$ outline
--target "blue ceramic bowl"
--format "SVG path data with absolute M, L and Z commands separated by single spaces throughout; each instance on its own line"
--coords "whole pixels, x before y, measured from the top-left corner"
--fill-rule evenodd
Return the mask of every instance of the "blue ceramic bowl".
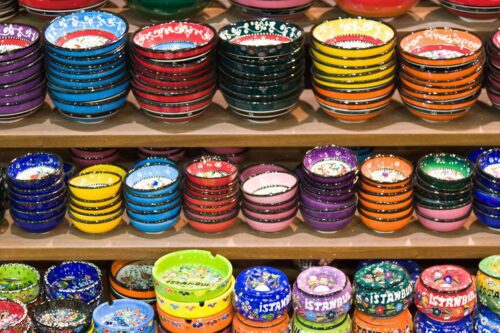
M 138 230 L 147 233 L 160 233 L 170 229 L 174 227 L 179 220 L 181 216 L 177 216 L 169 220 L 154 222 L 156 223 L 148 223 L 138 220 L 132 219 L 134 218 L 129 218 L 129 221 L 132 226 Z
M 165 164 L 169 164 L 175 166 L 176 166 L 176 162 L 165 157 L 149 157 L 139 161 L 134 164 L 133 165 L 131 169 L 135 169 L 149 164 L 161 164 L 161 163 Z
M 111 303 L 104 303 L 97 307 L 93 313 L 93 318 L 95 326 L 95 333 L 101 333 L 105 332 L 108 333 L 119 332 L 138 333 L 151 332 L 154 328 L 154 311 L 152 307 L 143 301 L 120 299 L 121 300 L 116 300 Z
M 478 305 L 475 312 L 474 325 L 474 333 L 487 333 L 500 332 L 500 315 L 496 314 L 491 311 L 486 307 L 482 305 Z
M 484 205 L 494 207 L 500 207 L 500 193 L 499 196 L 498 196 L 490 192 L 486 192 L 481 189 L 477 188 L 475 188 L 473 192 L 475 201 L 482 205 Z
M 88 303 L 94 300 L 101 295 L 102 289 L 102 277 L 100 269 L 92 263 L 86 262 L 67 261 L 49 268 L 44 276 L 44 286 L 47 299 L 78 299 L 84 303 Z
M 64 176 L 64 181 L 66 182 L 75 174 L 76 170 L 75 165 L 72 163 L 68 162 L 64 162 L 63 168 Z
M 477 157 L 476 167 L 478 171 L 484 178 L 489 179 L 500 182 L 500 149 L 499 148 L 495 149 L 491 149 L 483 152 Z M 495 170 L 499 170 L 496 173 Z
M 415 325 L 415 333 L 471 333 L 473 329 L 473 322 L 471 314 L 457 321 L 453 322 L 441 322 L 431 319 L 421 312 L 417 311 L 414 319 Z
M 129 83 L 128 76 L 127 76 L 119 82 L 113 84 L 100 87 L 89 90 L 78 90 L 70 88 L 66 88 L 59 86 L 52 82 L 49 82 L 47 86 L 50 92 L 51 96 L 63 102 L 80 102 L 84 103 L 89 102 L 104 100 L 111 98 L 122 93 L 128 89 Z
M 166 210 L 145 212 L 131 210 L 130 208 L 127 208 L 127 214 L 130 218 L 142 221 L 146 223 L 157 223 L 158 221 L 162 221 L 171 219 L 179 215 L 181 211 L 181 206 L 179 201 L 178 205 Z
M 59 109 L 57 110 L 61 115 L 70 120 L 73 121 L 85 124 L 90 124 L 99 123 L 111 118 L 117 114 L 121 111 L 121 107 L 117 109 L 102 113 L 89 115 L 79 114 L 73 114 L 65 112 Z
M 178 188 L 179 190 L 180 183 L 177 183 L 172 192 L 167 193 L 162 195 L 154 196 L 140 196 L 130 193 L 126 189 L 123 191 L 126 202 L 130 202 L 136 205 L 146 206 L 153 205 L 159 205 L 167 201 L 171 201 L 177 197 L 179 193 Z
M 480 155 L 484 152 L 490 149 L 488 148 L 479 148 L 469 152 L 467 155 L 468 159 L 475 165 L 479 156 Z
M 481 210 L 476 207 L 473 208 L 474 212 L 477 218 L 484 224 L 488 227 L 495 230 L 500 230 L 500 217 L 488 214 L 485 212 Z
M 47 153 L 28 153 L 17 158 L 12 161 L 7 168 L 7 177 L 9 183 L 20 188 L 33 189 L 45 187 L 57 181 L 62 173 L 63 162 L 58 155 Z
M 149 163 L 129 171 L 124 181 L 125 187 L 129 193 L 139 195 L 150 195 L 155 196 L 170 193 L 177 186 L 180 178 L 180 174 L 177 166 L 171 164 L 159 163 Z
M 31 212 L 33 211 L 20 210 L 16 209 L 12 204 L 10 210 L 11 215 L 15 221 L 15 219 L 21 219 L 36 222 L 36 221 L 45 220 L 49 219 L 55 216 L 57 216 L 66 211 L 67 206 L 66 205 L 66 201 L 65 198 L 61 204 L 53 208 L 46 210 L 42 210 Z
M 8 188 L 10 192 L 22 196 L 30 197 L 33 196 L 39 196 L 47 194 L 53 194 L 59 190 L 64 187 L 65 183 L 64 182 L 64 176 L 61 174 L 59 178 L 57 179 L 50 185 L 38 188 L 32 188 L 28 189 L 20 187 L 10 184 Z
M 173 199 L 158 203 L 152 204 L 138 204 L 132 201 L 128 200 L 126 200 L 126 204 L 127 208 L 129 208 L 134 211 L 142 212 L 146 213 L 150 212 L 167 210 L 181 204 L 181 196 L 179 192 Z
M 98 89 L 102 87 L 115 84 L 123 80 L 128 77 L 128 73 L 124 70 L 123 71 L 106 76 L 102 78 L 94 80 L 73 80 L 65 78 L 59 76 L 53 72 L 47 74 L 48 80 L 57 86 L 66 89 L 70 89 L 74 90 L 81 89 L 87 89 L 94 88 Z
M 500 218 L 500 206 L 495 206 L 481 205 L 480 203 L 476 202 L 474 202 L 474 207 L 487 214 L 488 215 L 494 216 Z
M 46 60 L 50 62 L 56 62 L 68 66 L 96 66 L 108 63 L 122 58 L 123 54 L 125 54 L 125 48 L 126 44 L 124 42 L 110 52 L 98 56 L 88 57 L 73 57 L 63 56 L 53 52 L 48 48 L 45 54 L 46 56 Z
M 288 310 L 291 298 L 291 289 L 288 279 L 284 273 L 274 268 L 262 266 L 258 266 L 245 270 L 239 274 L 235 282 L 234 299 L 234 305 L 237 311 L 243 316 L 251 320 L 262 322 L 271 321 L 276 318 L 282 317 Z
M 104 113 L 113 111 L 122 108 L 125 104 L 127 100 L 128 90 L 114 97 L 104 101 L 98 101 L 85 103 L 79 102 L 65 102 L 58 99 L 53 96 L 49 90 L 49 94 L 51 99 L 56 107 L 63 112 L 78 116 L 90 116 Z
M 76 72 L 69 68 L 63 67 L 53 63 L 47 62 L 46 66 L 48 74 L 53 74 L 65 79 L 74 80 L 91 80 L 94 78 L 97 80 L 115 74 L 126 71 L 127 64 L 124 59 L 110 64 L 99 66 L 99 68 L 91 68 L 85 72 Z
M 17 210 L 30 212 L 47 211 L 55 208 L 65 203 L 66 201 L 66 192 L 62 191 L 59 195 L 49 199 L 48 200 L 31 202 L 12 200 L 10 202 L 11 207 Z
M 476 183 L 479 183 L 486 188 L 490 189 L 490 191 L 500 191 L 500 180 L 493 180 L 489 178 L 486 177 L 483 172 L 477 172 L 475 177 Z
M 31 233 L 45 233 L 55 228 L 59 225 L 64 221 L 65 214 L 65 210 L 64 212 L 57 216 L 52 217 L 46 220 L 42 220 L 36 221 L 21 219 L 17 218 L 13 219 L 15 225 L 24 230 Z
M 95 11 L 84 11 L 58 17 L 49 23 L 45 28 L 43 32 L 44 43 L 47 49 L 62 56 L 79 57 L 85 57 L 98 56 L 114 50 L 127 39 L 128 27 L 127 21 L 122 17 L 112 13 L 97 10 Z M 96 30 L 101 38 L 96 38 Z M 89 42 L 89 39 L 92 41 L 98 40 L 98 43 Z M 81 38 L 82 36 L 89 36 L 93 38 Z
M 18 194 L 18 192 L 14 192 L 12 186 L 9 187 L 9 197 L 11 201 L 14 201 L 26 203 L 34 203 L 46 201 L 50 200 L 57 197 L 63 193 L 66 193 L 66 188 L 63 183 L 63 186 L 58 186 L 58 188 L 51 193 L 41 194 L 28 194 L 26 195 L 22 194 Z

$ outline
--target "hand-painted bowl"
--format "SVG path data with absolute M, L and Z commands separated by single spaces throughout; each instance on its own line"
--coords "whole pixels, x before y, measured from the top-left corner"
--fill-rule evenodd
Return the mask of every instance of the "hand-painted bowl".
M 238 22 L 228 25 L 218 31 L 220 51 L 227 53 L 245 57 L 274 57 L 291 53 L 303 45 L 304 39 L 304 30 L 295 24 L 271 19 L 261 19 Z
M 190 211 L 188 208 L 184 208 L 184 213 L 187 223 L 194 229 L 200 232 L 207 233 L 218 233 L 223 232 L 231 228 L 238 220 L 239 209 L 237 208 L 231 210 L 219 218 L 215 219 L 211 217 L 207 219 L 197 214 L 187 213 Z
M 77 217 L 75 212 L 71 210 L 68 211 L 68 219 L 74 227 L 85 233 L 94 234 L 99 234 L 108 232 L 114 229 L 121 223 L 124 211 L 121 207 L 111 213 L 100 216 L 95 216 L 91 218 L 87 215 L 78 214 L 79 216 Z
M 120 175 L 109 172 L 95 172 L 82 175 L 77 175 L 69 180 L 68 185 L 70 193 L 79 198 L 86 200 L 101 200 L 109 198 L 113 196 L 119 192 L 121 187 L 122 181 L 123 180 Z
M 31 324 L 31 322 L 28 315 L 28 311 L 25 305 L 18 301 L 0 300 L 0 313 L 2 313 L 2 322 L 0 328 L 3 332 L 10 333 L 24 333 L 29 331 Z
M 306 153 L 303 160 L 303 168 L 307 176 L 314 181 L 328 183 L 337 183 L 348 179 L 355 176 L 358 170 L 357 167 L 357 155 L 349 149 L 336 146 L 322 146 L 311 149 Z
M 84 57 L 98 56 L 114 50 L 120 45 L 126 41 L 128 30 L 128 24 L 126 20 L 117 14 L 101 11 L 84 11 L 59 17 L 50 22 L 45 28 L 43 32 L 44 41 L 47 49 L 61 56 Z
M 274 319 L 270 321 L 264 321 L 262 322 L 251 320 L 245 317 L 238 313 L 236 313 L 232 325 L 232 332 L 235 333 L 258 332 L 279 333 L 283 333 L 288 332 L 290 319 L 287 313 L 284 314 L 284 316 Z
M 259 322 L 267 322 L 283 316 L 287 313 L 291 299 L 291 289 L 288 279 L 284 273 L 274 268 L 262 266 L 247 269 L 240 273 L 237 278 L 235 285 L 234 298 L 234 305 L 238 313 L 251 320 Z
M 33 212 L 29 211 L 19 210 L 11 206 L 10 208 L 11 216 L 15 219 L 21 219 L 30 221 L 34 222 L 41 221 L 52 218 L 52 217 L 57 216 L 66 211 L 67 205 L 65 199 L 59 206 L 46 210 L 35 211 Z
M 247 167 L 240 172 L 240 176 L 239 179 L 241 183 L 242 183 L 249 178 L 254 175 L 256 175 L 262 173 L 274 171 L 282 172 L 284 171 L 288 171 L 288 169 L 282 166 L 274 164 L 268 163 L 260 163 L 262 164 L 257 164 L 251 165 Z
M 392 219 L 376 218 L 365 215 L 362 211 L 358 211 L 361 221 L 369 228 L 379 233 L 391 233 L 399 230 L 403 228 L 413 221 L 413 214 L 412 212 L 406 216 L 399 218 Z
M 474 195 L 474 199 L 477 203 L 488 206 L 496 207 L 500 206 L 500 195 L 496 192 L 494 192 L 486 191 L 478 187 L 475 187 L 473 191 Z
M 425 181 L 432 185 L 446 189 L 458 189 L 463 187 L 470 183 L 474 175 L 474 167 L 466 158 L 453 154 L 440 153 L 442 154 L 429 154 L 421 158 L 418 162 L 416 170 L 419 176 Z
M 124 181 L 125 187 L 129 193 L 133 194 L 148 195 L 163 195 L 172 191 L 179 180 L 180 176 L 179 171 L 175 165 L 160 163 L 156 164 L 148 164 L 129 171 Z
M 476 175 L 475 180 L 476 185 L 480 184 L 484 187 L 494 191 L 500 191 L 500 180 L 494 180 L 485 176 L 483 172 L 479 171 L 478 171 Z
M 106 303 L 102 304 L 95 309 L 93 313 L 93 319 L 96 333 L 113 332 L 124 332 L 124 331 L 132 333 L 147 332 L 152 332 L 154 327 L 154 310 L 150 305 L 144 302 L 136 300 L 128 300 L 122 299 L 120 300 L 116 300 L 111 303 Z
M 382 210 L 372 209 L 365 207 L 361 202 L 358 206 L 358 212 L 368 218 L 372 218 L 386 220 L 391 220 L 404 218 L 413 212 L 414 208 L 413 202 L 407 206 L 400 209 L 394 210 Z
M 405 185 L 410 182 L 414 172 L 413 164 L 405 159 L 394 155 L 375 155 L 366 159 L 360 166 L 360 173 L 363 180 L 370 184 L 377 186 L 378 185 L 382 185 L 386 187 L 397 188 Z
M 149 203 L 149 202 L 145 204 L 137 203 L 131 200 L 126 200 L 126 207 L 132 211 L 136 212 L 140 214 L 146 214 L 150 213 L 154 214 L 155 212 L 166 211 L 171 209 L 181 204 L 181 197 L 179 192 L 175 197 L 158 203 Z
M 458 266 L 447 265 L 441 266 L 433 266 L 423 271 L 415 287 L 415 304 L 419 310 L 431 319 L 446 322 L 451 322 L 456 321 L 472 313 L 476 304 L 476 286 L 474 280 L 466 270 Z
M 126 297 L 138 299 L 150 299 L 155 297 L 152 273 L 153 263 L 152 261 L 114 261 L 111 266 L 109 278 L 110 285 L 113 289 Z
M 187 163 L 184 169 L 188 181 L 200 186 L 211 187 L 218 187 L 225 186 L 236 180 L 238 175 L 238 167 L 232 162 L 213 156 L 207 156 L 193 160 Z
M 370 316 L 378 318 L 384 318 L 396 316 L 407 309 L 411 301 L 413 290 L 408 274 L 402 266 L 387 262 L 382 262 L 363 267 L 356 272 L 354 281 L 355 297 L 354 302 L 358 310 Z
M 0 38 L 1 44 L 5 46 L 5 47 L 0 54 L 0 61 L 2 62 L 15 60 L 32 53 L 39 48 L 40 35 L 39 31 L 35 27 L 24 24 L 14 24 L 10 23 L 8 24 L 4 23 L 0 25 Z
M 477 171 L 481 173 L 481 175 L 488 179 L 495 181 L 500 181 L 500 149 L 491 149 L 480 154 L 477 159 L 476 162 Z
M 355 333 L 369 332 L 371 331 L 387 333 L 392 332 L 411 332 L 413 327 L 411 312 L 407 309 L 395 316 L 383 318 L 368 315 L 359 310 L 355 310 L 352 321 L 352 332 Z
M 264 204 L 272 204 L 286 201 L 296 196 L 298 189 L 298 178 L 293 174 L 289 172 L 284 172 L 274 171 L 272 172 L 260 173 L 249 178 L 241 184 L 242 191 L 245 198 L 251 201 Z
M 36 189 L 48 186 L 57 180 L 58 180 L 62 172 L 62 168 L 63 164 L 61 158 L 57 155 L 45 153 L 28 153 L 17 158 L 12 161 L 7 168 L 6 172 L 7 176 L 7 181 L 12 185 L 25 189 Z
M 488 308 L 497 315 L 500 315 L 500 301 L 498 297 L 496 297 L 500 291 L 500 255 L 493 255 L 482 260 L 479 264 L 479 270 L 476 277 L 477 293 L 479 303 Z
M 352 304 L 352 290 L 350 282 L 347 276 L 341 271 L 332 267 L 325 266 L 323 267 L 312 267 L 302 272 L 298 277 L 292 292 L 295 315 L 300 318 L 317 323 L 331 323 L 343 318 L 348 314 Z
M 22 197 L 14 194 L 9 193 L 10 203 L 11 207 L 18 211 L 22 211 L 32 213 L 47 211 L 54 209 L 66 203 L 67 195 L 63 188 L 57 195 L 53 196 L 42 196 L 42 201 L 33 201 L 35 200 L 26 201 L 22 200 Z
M 351 215 L 341 219 L 318 219 L 305 213 L 301 211 L 302 216 L 304 223 L 308 225 L 312 228 L 320 232 L 327 233 L 333 233 L 345 228 L 353 219 L 355 215 Z
M 49 333 L 65 331 L 80 333 L 86 333 L 90 327 L 92 320 L 90 310 L 88 305 L 76 300 L 52 300 L 36 305 L 32 308 L 31 313 L 37 332 Z
M 417 311 L 414 319 L 415 325 L 415 332 L 418 333 L 431 332 L 454 333 L 464 333 L 472 331 L 473 328 L 472 317 L 471 315 L 466 316 L 459 320 L 454 322 L 443 322 L 431 319 L 423 313 Z
M 458 207 L 447 208 L 445 207 L 436 208 L 435 206 L 428 206 L 421 203 L 417 203 L 416 206 L 417 210 L 423 215 L 429 217 L 433 219 L 444 219 L 451 220 L 456 219 L 470 215 L 472 207 L 472 202 L 467 202 L 467 203 Z
M 40 273 L 33 267 L 22 264 L 4 264 L 0 266 L 0 281 L 4 281 L 0 290 L 0 297 L 9 300 L 16 300 L 26 304 L 28 304 L 37 299 L 40 294 Z
M 301 213 L 319 220 L 334 220 L 343 219 L 354 215 L 356 211 L 356 202 L 351 203 L 353 204 L 335 210 L 325 209 L 312 209 L 307 206 L 301 205 Z
M 168 254 L 156 261 L 153 271 L 156 293 L 166 298 L 178 302 L 200 302 L 212 299 L 219 296 L 229 286 L 232 273 L 232 265 L 227 259 L 219 255 L 213 256 L 209 251 L 193 250 L 186 250 Z
M 305 319 L 296 315 L 293 321 L 293 332 L 296 333 L 323 332 L 340 333 L 344 333 L 351 332 L 351 318 L 348 314 L 331 322 L 321 323 Z
M 474 321 L 474 332 L 495 332 L 500 331 L 500 320 L 497 313 L 492 311 L 485 306 L 479 305 L 475 312 Z
M 161 210 L 145 211 L 138 211 L 134 210 L 127 206 L 127 215 L 132 218 L 138 220 L 149 223 L 155 223 L 159 221 L 163 221 L 172 219 L 180 214 L 181 208 L 180 201 L 177 201 L 174 206 L 166 209 Z
M 340 0 L 335 3 L 344 11 L 352 15 L 366 17 L 383 18 L 399 16 L 403 15 L 409 12 L 412 7 L 416 6 L 419 2 L 419 0 L 395 0 L 383 3 L 371 0 Z
M 417 208 L 416 213 L 418 219 L 423 226 L 430 230 L 438 232 L 450 232 L 458 230 L 462 228 L 466 225 L 469 220 L 470 216 L 470 212 L 463 216 L 457 218 L 451 219 L 445 219 L 435 218 L 422 214 Z
M 135 10 L 149 17 L 165 20 L 166 19 L 178 19 L 191 17 L 200 12 L 209 4 L 210 0 L 191 0 L 193 1 L 175 0 L 162 1 L 154 0 L 129 0 L 128 5 Z
M 65 210 L 61 214 L 48 218 L 44 220 L 40 220 L 36 221 L 23 219 L 18 217 L 13 218 L 15 225 L 24 230 L 31 233 L 45 233 L 55 228 L 63 222 L 65 215 Z
M 279 214 L 279 217 L 273 216 L 276 214 L 268 214 L 262 213 L 258 214 L 254 212 L 252 212 L 247 208 L 242 209 L 244 221 L 253 229 L 258 231 L 265 232 L 277 232 L 282 231 L 288 228 L 295 220 L 298 209 L 299 208 L 295 207 L 290 210 Z
M 326 55 L 342 58 L 345 57 L 352 58 L 369 57 L 381 54 L 389 50 L 394 48 L 397 35 L 395 29 L 383 22 L 361 18 L 342 18 L 323 22 L 316 25 L 311 29 L 312 47 Z
M 50 267 L 46 272 L 44 276 L 44 285 L 46 298 L 50 300 L 77 299 L 86 303 L 93 301 L 101 294 L 102 288 L 102 277 L 100 269 L 92 263 L 86 262 L 67 261 L 61 264 Z
M 311 197 L 314 200 L 333 202 L 341 202 L 352 201 L 355 197 L 356 194 L 355 189 L 351 188 L 345 190 L 335 191 L 319 189 L 306 185 L 304 181 L 299 187 L 302 196 L 306 195 Z
M 367 191 L 363 189 L 359 189 L 358 193 L 360 198 L 374 202 L 384 202 L 389 204 L 398 203 L 405 201 L 413 197 L 414 192 L 413 189 L 408 189 L 402 192 L 396 193 L 382 193 L 384 194 L 373 192 Z
M 129 216 L 128 217 L 130 225 L 136 229 L 143 232 L 152 234 L 161 233 L 165 231 L 173 228 L 178 222 L 180 218 L 180 215 L 175 215 L 168 219 L 162 220 L 158 220 L 154 222 L 146 221 L 142 220 Z

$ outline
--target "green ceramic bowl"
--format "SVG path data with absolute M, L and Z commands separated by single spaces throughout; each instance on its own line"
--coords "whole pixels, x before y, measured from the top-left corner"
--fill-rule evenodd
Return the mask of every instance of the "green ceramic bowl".
M 202 11 L 210 2 L 210 0 L 128 0 L 129 7 L 145 15 L 153 18 L 170 19 L 181 19 L 190 17 Z
M 311 321 L 306 320 L 297 316 L 294 317 L 292 333 L 313 333 L 317 332 L 330 333 L 340 333 L 351 332 L 351 320 L 349 314 L 336 320 L 332 322 L 324 323 L 318 323 Z
M 482 260 L 479 265 L 479 271 L 477 275 L 476 282 L 479 302 L 488 307 L 492 311 L 499 315 L 500 315 L 500 300 L 499 296 L 500 292 L 500 255 L 493 255 Z
M 17 300 L 25 304 L 27 304 L 37 299 L 40 293 L 40 274 L 35 268 L 27 265 L 14 263 L 15 264 L 8 264 L 0 265 L 0 299 L 5 298 L 9 300 Z
M 458 199 L 449 200 L 432 198 L 422 195 L 418 193 L 415 193 L 414 196 L 416 203 L 432 209 L 450 209 L 459 208 L 467 205 L 471 203 L 473 199 L 472 194 L 469 194 L 468 196 Z
M 460 189 L 470 184 L 474 175 L 474 167 L 468 159 L 454 154 L 441 153 L 437 154 L 428 154 L 420 159 L 417 165 L 417 173 L 424 181 L 436 187 L 446 189 Z
M 166 298 L 178 302 L 185 302 L 194 303 L 203 302 L 220 296 L 227 288 L 232 276 L 232 265 L 227 259 L 219 255 L 213 256 L 209 251 L 195 250 L 185 250 L 167 254 L 156 261 L 152 270 L 156 293 L 161 295 Z

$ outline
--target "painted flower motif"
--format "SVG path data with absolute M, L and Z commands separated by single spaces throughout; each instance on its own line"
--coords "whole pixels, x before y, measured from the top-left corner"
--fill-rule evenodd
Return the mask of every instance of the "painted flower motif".
M 397 303 L 395 307 L 395 309 L 398 313 L 399 312 L 403 311 L 403 304 L 401 303 Z
M 335 318 L 335 314 L 337 314 L 333 311 L 327 313 L 327 317 L 328 319 L 332 319 Z
M 307 320 L 311 321 L 315 321 L 316 319 L 316 313 L 312 311 L 306 311 L 305 316 Z
M 439 316 L 443 313 L 442 312 L 439 308 L 433 308 L 432 311 L 433 315 L 435 316 Z
M 379 315 L 383 315 L 385 309 L 384 306 L 378 306 L 376 309 L 376 314 Z

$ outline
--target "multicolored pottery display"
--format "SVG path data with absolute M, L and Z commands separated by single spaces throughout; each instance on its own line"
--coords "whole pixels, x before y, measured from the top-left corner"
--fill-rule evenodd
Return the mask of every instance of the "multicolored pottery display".
M 500 318 L 499 314 L 496 314 L 488 309 L 487 307 L 479 305 L 475 312 L 474 321 L 474 332 L 479 333 L 485 333 L 500 332 Z
M 419 0 L 396 0 L 380 2 L 381 1 L 365 0 L 337 0 L 336 5 L 340 7 L 344 11 L 349 14 L 357 16 L 379 18 L 388 18 L 407 14 L 415 6 L 419 3 Z
M 296 316 L 294 318 L 291 333 L 313 333 L 317 332 L 332 333 L 351 333 L 351 320 L 348 314 L 331 322 L 324 323 L 320 323 L 312 321 L 307 320 L 303 318 Z
M 284 273 L 274 268 L 261 266 L 250 268 L 245 270 L 238 275 L 235 285 L 234 296 L 234 305 L 238 313 L 249 320 L 259 322 L 270 322 L 285 315 L 289 308 L 291 301 L 291 289 L 288 279 Z
M 486 258 L 481 261 L 479 265 L 479 270 L 477 274 L 476 279 L 478 301 L 484 306 L 497 315 L 500 315 L 500 255 L 495 255 Z
M 431 122 L 441 122 L 456 119 L 465 115 L 471 108 L 477 100 L 481 91 L 481 82 L 485 59 L 482 41 L 480 37 L 470 32 L 458 29 L 448 28 L 429 28 L 410 33 L 399 42 L 398 47 L 401 63 L 399 91 L 403 102 L 409 111 L 418 117 Z
M 16 300 L 21 302 L 27 304 L 37 300 L 40 294 L 41 284 L 39 271 L 35 268 L 24 264 L 14 263 L 10 264 L 6 264 L 0 265 L 0 299 L 12 300 Z
M 291 112 L 295 107 L 304 88 L 305 61 L 304 56 L 304 31 L 300 26 L 282 21 L 265 18 L 234 23 L 223 27 L 219 32 L 218 55 L 219 87 L 229 106 L 234 113 L 254 122 L 271 122 L 282 116 Z
M 289 326 L 290 318 L 286 312 L 283 316 L 270 321 L 260 322 L 251 320 L 238 313 L 237 312 L 233 319 L 232 329 L 232 333 L 245 333 L 249 332 L 262 333 L 289 333 Z
M 23 333 L 31 331 L 31 321 L 26 306 L 18 301 L 14 301 L 4 300 L 0 299 L 0 331 L 7 333 Z
M 4 23 L 0 23 L 0 43 L 2 47 L 0 51 L 0 93 L 2 97 L 0 104 L 0 123 L 8 123 L 18 121 L 38 111 L 44 103 L 46 90 L 46 82 L 44 74 L 42 45 L 39 31 L 34 27 L 26 24 Z M 12 17 L 17 11 L 17 1 L 10 1 L 12 7 L 4 11 L 0 8 L 0 21 L 2 21 L 2 13 Z
M 93 315 L 93 321 L 95 326 L 94 331 L 96 333 L 117 333 L 121 332 L 136 333 L 155 333 L 154 316 L 154 309 L 149 305 L 147 303 L 135 300 L 123 300 L 116 300 L 111 303 L 103 303 L 94 310 Z
M 316 99 L 327 115 L 344 122 L 363 122 L 379 115 L 390 103 L 395 90 L 396 78 L 396 58 L 395 43 L 397 34 L 395 29 L 386 23 L 363 18 L 340 18 L 319 23 L 311 29 L 311 46 L 313 89 Z
M 493 32 L 493 33 L 486 45 L 487 65 L 487 74 L 486 87 L 489 98 L 495 108 L 498 110 L 500 109 L 500 30 L 498 29 Z M 498 6 L 500 7 L 500 1 Z
M 434 266 L 424 270 L 415 287 L 415 304 L 419 310 L 431 319 L 443 322 L 453 322 L 471 314 L 474 310 L 476 303 L 476 284 L 470 274 L 464 269 L 460 267 L 451 265 L 444 265 L 442 266 Z
M 293 286 L 293 306 L 295 314 L 300 323 L 300 319 L 316 323 L 332 323 L 332 328 L 338 325 L 333 325 L 333 323 L 344 318 L 348 314 L 352 304 L 352 288 L 348 277 L 341 270 L 328 266 L 312 267 L 302 272 Z
M 473 332 L 473 324 L 472 315 L 470 314 L 462 318 L 457 321 L 451 322 L 444 322 L 432 319 L 427 316 L 423 313 L 419 311 L 416 312 L 414 323 L 415 321 L 415 333 L 456 333 L 468 333 Z
M 474 194 L 475 200 L 473 205 L 475 214 L 482 223 L 493 230 L 500 230 L 500 153 L 500 149 L 492 149 L 482 153 L 477 159 L 476 164 L 475 185 Z
M 495 22 L 500 16 L 500 1 L 496 0 L 485 1 L 477 0 L 439 0 L 441 6 L 449 12 L 457 16 L 467 22 Z
M 33 319 L 33 325 L 36 331 L 42 333 L 53 333 L 57 332 L 61 333 L 65 332 L 86 333 L 90 329 L 92 321 L 91 313 L 88 305 L 76 300 L 55 300 L 51 301 L 47 301 L 41 304 L 35 305 L 31 311 L 31 316 Z
M 354 311 L 352 323 L 352 333 L 378 332 L 383 333 L 411 333 L 413 330 L 413 326 L 412 317 L 410 311 L 407 309 L 402 312 L 394 316 L 382 318 L 369 315 L 358 310 Z

